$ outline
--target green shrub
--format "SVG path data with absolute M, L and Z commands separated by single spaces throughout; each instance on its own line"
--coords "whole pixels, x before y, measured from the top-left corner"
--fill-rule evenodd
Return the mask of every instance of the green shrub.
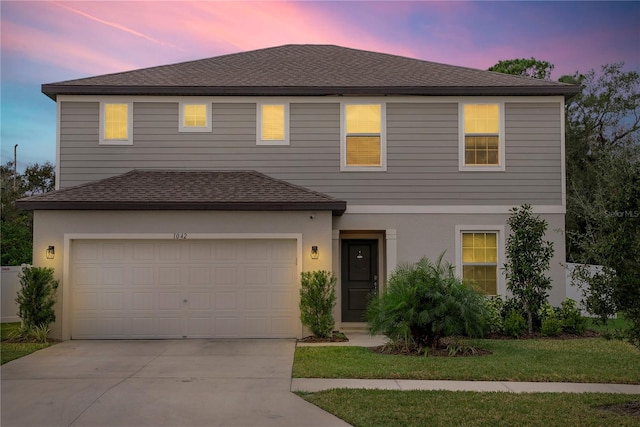
M 48 327 L 50 323 L 54 322 L 56 318 L 54 309 L 55 301 L 55 293 L 59 283 L 54 277 L 54 271 L 52 268 L 40 267 L 24 267 L 21 274 L 19 275 L 21 287 L 15 300 L 19 309 L 18 315 L 22 321 L 22 327 L 29 331 L 36 328 Z
M 517 338 L 519 338 L 525 330 L 527 326 L 524 318 L 522 314 L 516 310 L 512 310 L 506 317 L 503 322 L 505 334 Z
M 489 334 L 502 334 L 504 331 L 503 318 L 501 312 L 504 305 L 502 298 L 499 296 L 485 298 L 485 311 L 486 315 L 485 322 L 485 331 Z
M 301 322 L 310 329 L 314 336 L 322 338 L 329 337 L 333 330 L 334 324 L 333 309 L 336 302 L 335 285 L 337 280 L 334 274 L 328 271 L 314 271 L 310 272 L 301 272 L 301 279 L 300 300 Z
M 585 331 L 587 324 L 587 319 L 582 316 L 575 300 L 568 298 L 562 302 L 560 307 L 558 310 L 558 317 L 560 318 L 562 325 L 562 330 L 567 333 L 581 335 Z
M 554 315 L 552 315 L 547 317 L 542 320 L 541 332 L 543 336 L 558 336 L 562 331 L 562 324 L 561 320 Z
M 392 345 L 417 346 L 420 350 L 429 347 L 439 347 L 441 337 L 457 335 L 482 336 L 484 329 L 485 314 L 484 297 L 480 292 L 467 286 L 454 275 L 454 268 L 449 262 L 443 262 L 443 252 L 434 264 L 426 257 L 415 263 L 404 263 L 399 265 L 390 276 L 387 289 L 378 297 L 371 300 L 368 306 L 366 314 L 371 334 L 384 333 L 391 341 Z

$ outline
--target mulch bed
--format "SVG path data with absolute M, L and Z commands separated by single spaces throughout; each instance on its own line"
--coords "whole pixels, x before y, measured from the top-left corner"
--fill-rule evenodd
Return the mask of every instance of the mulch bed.
M 615 414 L 622 415 L 638 417 L 640 418 L 640 401 L 633 401 L 625 403 L 612 405 L 606 405 L 598 407 L 598 409 L 615 413 Z
M 343 333 L 335 332 L 331 336 L 326 338 L 322 338 L 314 336 L 310 336 L 297 340 L 298 342 L 307 343 L 322 343 L 343 342 L 347 342 L 350 340 Z
M 430 348 L 427 353 L 427 357 L 466 357 L 481 356 L 493 354 L 491 351 L 485 349 L 464 344 L 458 342 L 454 339 L 448 338 L 440 339 L 440 345 L 436 348 Z M 424 357 L 426 352 L 415 346 L 410 346 L 409 348 L 398 346 L 386 345 L 368 348 L 373 352 L 380 354 L 402 355 L 411 356 L 417 356 Z

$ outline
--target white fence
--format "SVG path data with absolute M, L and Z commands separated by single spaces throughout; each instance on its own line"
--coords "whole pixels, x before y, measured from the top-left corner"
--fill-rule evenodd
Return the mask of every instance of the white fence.
M 18 312 L 18 307 L 15 301 L 15 299 L 20 288 L 19 278 L 18 276 L 22 269 L 22 266 L 10 266 L 6 267 L 1 267 L 0 280 L 0 297 L 1 301 L 0 312 L 0 320 L 2 323 L 9 322 L 14 322 L 21 321 L 17 314 Z

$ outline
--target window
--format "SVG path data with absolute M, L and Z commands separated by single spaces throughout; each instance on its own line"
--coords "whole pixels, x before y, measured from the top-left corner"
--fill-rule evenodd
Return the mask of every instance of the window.
M 206 103 L 180 103 L 180 115 L 179 132 L 211 132 L 211 119 L 210 104 Z
M 497 269 L 498 261 L 498 234 L 495 232 L 462 232 L 461 240 L 462 264 L 462 278 L 472 282 L 487 295 L 497 295 L 498 273 Z
M 504 147 L 502 111 L 502 104 L 488 104 L 462 104 L 460 114 L 461 118 L 460 165 L 460 170 L 504 170 Z
M 346 104 L 343 111 L 344 129 L 341 151 L 342 157 L 341 170 L 366 170 L 370 171 L 381 170 L 386 170 L 386 144 L 384 128 L 385 114 L 384 104 Z
M 257 145 L 289 145 L 288 132 L 288 104 L 258 104 L 257 123 Z
M 123 145 L 128 145 L 132 144 L 132 103 L 105 103 L 100 104 L 101 108 L 100 115 L 100 144 Z

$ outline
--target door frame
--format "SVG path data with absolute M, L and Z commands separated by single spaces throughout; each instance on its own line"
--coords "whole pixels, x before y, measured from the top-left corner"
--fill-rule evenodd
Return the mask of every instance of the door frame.
M 385 235 L 385 231 L 340 231 L 337 248 L 334 247 L 334 252 L 337 256 L 338 264 L 336 270 L 340 272 L 338 279 L 339 286 L 337 294 L 337 313 L 339 317 L 341 325 L 352 325 L 357 326 L 367 324 L 364 322 L 351 322 L 342 320 L 342 306 L 344 303 L 342 296 L 343 292 L 342 285 L 342 240 L 378 240 L 378 261 L 377 263 L 378 269 L 377 273 L 378 277 L 378 289 L 379 291 L 386 286 L 386 267 L 387 251 Z

